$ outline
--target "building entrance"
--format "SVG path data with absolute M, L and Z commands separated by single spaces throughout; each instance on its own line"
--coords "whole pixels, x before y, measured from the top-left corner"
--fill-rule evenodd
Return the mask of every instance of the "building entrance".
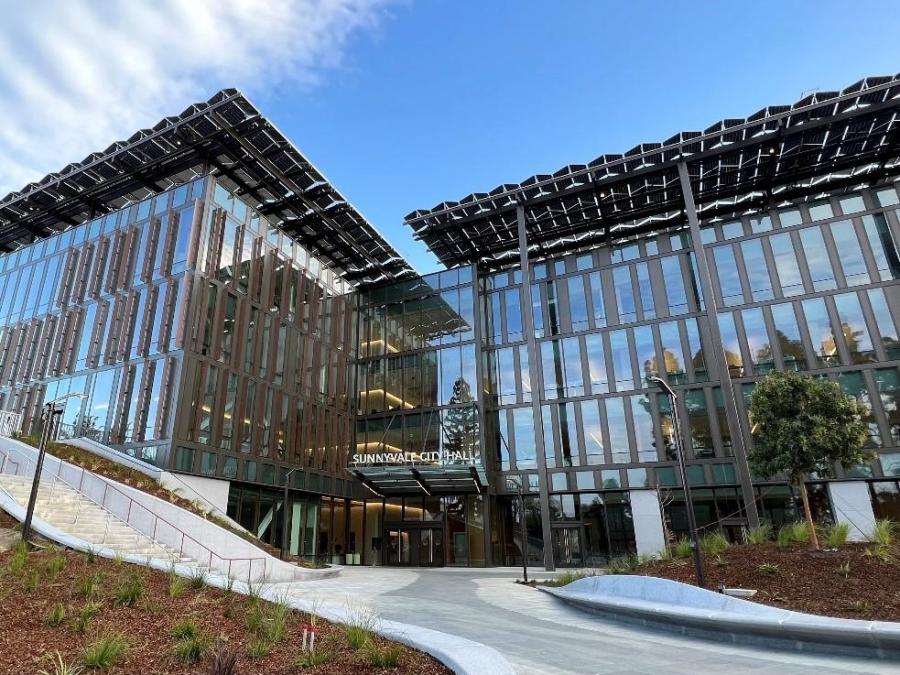
M 384 534 L 385 549 L 384 558 L 384 564 L 391 566 L 438 567 L 445 565 L 444 550 L 444 532 L 443 527 L 427 526 L 412 526 L 408 523 L 394 525 L 386 524 Z

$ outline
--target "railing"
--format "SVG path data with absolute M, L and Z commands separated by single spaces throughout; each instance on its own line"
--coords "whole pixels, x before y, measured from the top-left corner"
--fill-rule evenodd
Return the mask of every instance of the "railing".
M 49 462 L 45 461 L 40 478 L 51 482 L 51 499 L 56 482 L 64 484 L 154 542 L 162 544 L 170 549 L 180 557 L 207 564 L 209 569 L 227 573 L 230 578 L 258 581 L 267 579 L 269 561 L 264 557 L 231 557 L 221 556 L 174 524 L 153 512 L 110 483 L 84 469 L 67 464 L 54 458 Z M 13 459 L 8 451 L 1 450 L 0 473 L 34 478 L 35 462 L 17 452 L 17 459 Z M 107 519 L 103 542 L 108 537 L 109 519 Z M 253 574 L 262 564 L 262 574 Z M 76 521 L 82 503 L 79 499 Z
M 10 411 L 0 411 L 0 436 L 5 436 L 10 437 L 21 432 L 22 414 Z

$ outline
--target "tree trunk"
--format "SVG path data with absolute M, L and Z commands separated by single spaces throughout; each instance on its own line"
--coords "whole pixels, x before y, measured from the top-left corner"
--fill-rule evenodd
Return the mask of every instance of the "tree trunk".
M 797 482 L 800 490 L 805 516 L 809 530 L 810 536 L 810 542 L 816 550 L 820 549 L 817 535 L 811 511 L 806 486 L 802 476 L 797 476 Z

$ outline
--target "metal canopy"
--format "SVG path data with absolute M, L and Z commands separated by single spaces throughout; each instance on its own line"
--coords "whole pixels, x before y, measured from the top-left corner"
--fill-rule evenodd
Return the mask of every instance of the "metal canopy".
M 210 172 L 276 222 L 285 231 L 319 257 L 330 263 L 338 274 L 355 285 L 411 277 L 414 271 L 383 237 L 267 119 L 237 89 L 225 89 L 203 103 L 194 104 L 179 115 L 165 118 L 152 128 L 139 131 L 126 141 L 119 141 L 107 148 L 0 199 L 0 252 L 10 250 L 124 206 Z
M 472 465 L 403 465 L 401 466 L 357 466 L 350 469 L 351 473 L 372 493 L 377 496 L 477 494 L 481 492 L 488 483 L 483 468 Z
M 818 92 L 789 105 L 767 107 L 745 119 L 725 119 L 702 131 L 684 131 L 661 143 L 644 143 L 621 155 L 604 155 L 585 165 L 568 165 L 552 175 L 535 175 L 518 184 L 503 184 L 488 193 L 475 193 L 455 202 L 443 202 L 432 209 L 415 211 L 406 216 L 406 223 L 446 266 L 480 262 L 488 269 L 518 262 L 516 206 L 525 207 L 529 247 L 533 255 L 550 255 L 685 223 L 683 197 L 679 187 L 678 162 L 685 161 L 700 216 L 705 218 L 755 208 L 773 206 L 792 198 L 818 193 L 836 187 L 871 183 L 899 170 L 900 161 L 900 76 L 866 78 L 839 92 Z

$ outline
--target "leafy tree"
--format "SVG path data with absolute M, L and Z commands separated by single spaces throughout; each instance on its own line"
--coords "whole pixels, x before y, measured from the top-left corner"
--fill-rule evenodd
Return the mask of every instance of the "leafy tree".
M 468 404 L 464 406 L 456 406 L 447 410 L 444 417 L 445 449 L 448 453 L 469 451 L 474 449 L 476 441 L 477 422 L 473 396 L 470 385 L 464 378 L 460 377 L 454 383 L 453 392 L 448 402 L 452 404 Z
M 770 373 L 757 383 L 752 394 L 750 409 L 755 448 L 748 456 L 751 467 L 756 474 L 769 478 L 777 474 L 784 474 L 799 488 L 812 542 L 816 549 L 818 544 L 803 476 L 813 472 L 823 476 L 829 475 L 835 463 L 852 466 L 872 458 L 872 452 L 863 448 L 868 439 L 868 429 L 863 419 L 867 412 L 857 400 L 843 393 L 838 384 L 823 378 L 814 378 L 794 373 Z

